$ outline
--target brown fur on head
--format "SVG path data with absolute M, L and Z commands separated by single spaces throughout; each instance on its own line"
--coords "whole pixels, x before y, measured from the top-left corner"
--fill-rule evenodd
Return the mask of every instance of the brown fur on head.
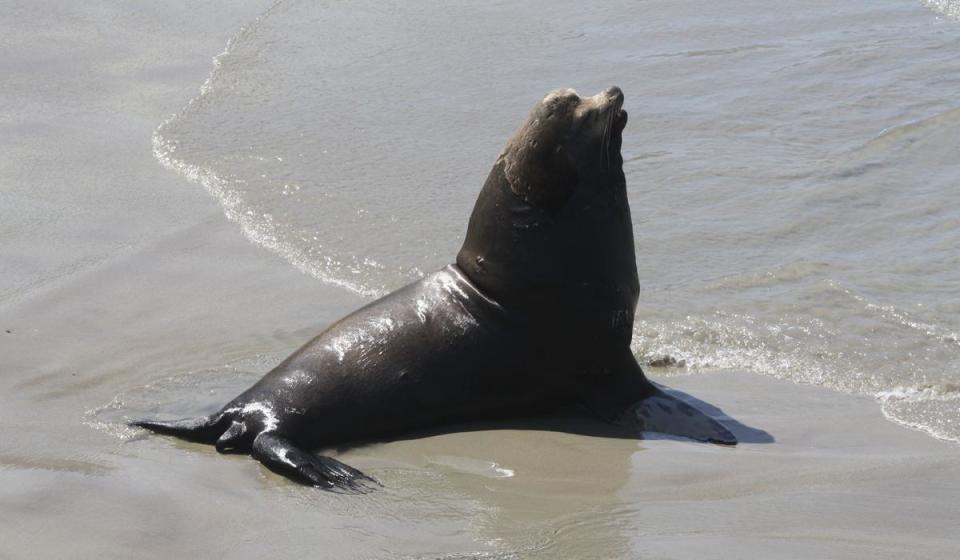
M 561 89 L 553 91 L 537 104 L 526 121 L 509 141 L 500 158 L 505 176 L 512 191 L 529 204 L 556 211 L 563 204 L 577 186 L 579 174 L 594 167 L 601 168 L 609 166 L 611 134 L 619 133 L 625 123 L 626 115 L 620 108 L 624 97 L 618 87 L 613 87 L 592 97 L 582 98 L 572 89 Z

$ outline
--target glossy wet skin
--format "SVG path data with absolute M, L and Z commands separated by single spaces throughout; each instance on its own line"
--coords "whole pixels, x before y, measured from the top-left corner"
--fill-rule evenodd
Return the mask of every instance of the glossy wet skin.
M 619 149 L 627 115 L 621 110 L 623 95 L 616 87 L 583 99 L 571 90 L 557 90 L 539 102 L 496 161 L 477 200 L 457 262 L 352 313 L 303 346 L 253 386 L 210 417 L 173 422 L 142 421 L 135 425 L 189 439 L 214 442 L 221 452 L 249 452 L 268 467 L 300 481 L 326 488 L 355 489 L 370 478 L 338 461 L 305 452 L 311 447 L 387 437 L 392 434 L 463 419 L 527 413 L 578 400 L 607 419 L 619 418 L 631 403 L 642 401 L 640 423 L 662 431 L 685 419 L 679 433 L 692 433 L 702 439 L 732 439 L 729 433 L 708 423 L 690 423 L 697 415 L 668 399 L 645 378 L 629 349 L 638 286 L 631 221 Z
M 481 415 L 491 411 L 518 411 L 541 402 L 567 398 L 575 390 L 572 378 L 628 346 L 637 291 L 632 232 L 619 153 L 620 133 L 627 117 L 621 110 L 623 95 L 617 87 L 581 100 L 572 90 L 558 90 L 540 101 L 497 159 L 476 208 L 492 205 L 508 213 L 474 213 L 466 243 L 481 246 L 493 266 L 501 256 L 511 255 L 511 284 L 496 292 L 490 290 L 489 266 L 479 273 L 453 265 L 389 295 L 344 318 L 306 345 L 226 408 L 251 411 L 250 420 L 259 425 L 231 444 L 244 451 L 261 425 L 270 424 L 275 415 L 287 417 L 278 430 L 287 434 L 307 432 L 301 439 L 316 444 L 349 441 L 424 426 L 437 421 Z M 525 200 L 514 191 L 521 183 L 533 197 L 563 188 L 568 191 L 559 208 Z M 529 304 L 541 298 L 549 300 L 550 312 Z M 488 222 L 480 236 L 472 228 L 477 219 Z M 574 355 L 555 351 L 555 345 L 575 347 Z M 342 421 L 359 411 L 366 413 L 362 421 Z M 538 286 L 525 285 L 520 278 L 538 278 Z M 514 181 L 504 181 L 506 167 L 510 167 Z
M 561 320 L 560 325 L 576 325 L 572 336 L 586 336 L 620 344 L 629 343 L 639 288 L 636 269 L 632 225 L 620 152 L 623 129 L 627 121 L 622 92 L 616 86 L 590 97 L 581 98 L 571 89 L 553 91 L 534 107 L 524 124 L 517 130 L 495 163 L 472 214 L 465 242 L 456 262 L 481 289 L 501 301 L 541 315 L 576 316 L 578 321 Z
M 556 210 L 563 206 L 580 183 L 579 177 L 609 170 L 613 165 L 619 165 L 620 135 L 626 123 L 627 115 L 622 109 L 624 97 L 620 88 L 612 87 L 591 97 L 581 98 L 573 89 L 560 89 L 550 93 L 536 105 L 524 125 L 520 127 L 507 144 L 498 161 L 502 165 L 513 192 L 532 205 Z

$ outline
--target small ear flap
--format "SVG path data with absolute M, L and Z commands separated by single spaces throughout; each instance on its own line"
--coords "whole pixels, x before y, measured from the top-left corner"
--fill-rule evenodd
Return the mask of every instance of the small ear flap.
M 503 159 L 503 170 L 510 187 L 513 192 L 531 205 L 555 211 L 562 207 L 574 190 L 578 180 L 576 168 L 561 144 L 545 143 L 536 138 L 522 137 L 506 150 Z

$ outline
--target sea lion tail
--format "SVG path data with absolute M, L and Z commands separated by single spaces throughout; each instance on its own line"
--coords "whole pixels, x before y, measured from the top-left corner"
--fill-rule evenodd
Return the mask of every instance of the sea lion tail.
M 161 434 L 174 436 L 185 440 L 204 443 L 212 443 L 216 441 L 224 430 L 219 425 L 223 414 L 216 414 L 211 416 L 170 421 L 140 420 L 128 423 L 131 426 L 143 428 Z

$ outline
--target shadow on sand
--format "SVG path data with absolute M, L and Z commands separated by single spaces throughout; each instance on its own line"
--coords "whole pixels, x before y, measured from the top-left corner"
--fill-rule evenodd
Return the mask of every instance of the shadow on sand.
M 338 450 L 342 451 L 374 443 L 411 440 L 454 433 L 500 430 L 525 430 L 559 432 L 603 438 L 694 441 L 682 437 L 652 432 L 642 432 L 630 427 L 611 424 L 602 420 L 579 404 L 565 404 L 549 411 L 541 411 L 527 416 L 500 418 L 488 418 L 456 422 L 421 430 L 394 434 L 378 440 L 335 446 Z M 669 395 L 681 400 L 719 422 L 734 434 L 739 444 L 766 444 L 776 442 L 771 433 L 749 426 L 726 414 L 722 409 L 679 390 L 655 384 Z

